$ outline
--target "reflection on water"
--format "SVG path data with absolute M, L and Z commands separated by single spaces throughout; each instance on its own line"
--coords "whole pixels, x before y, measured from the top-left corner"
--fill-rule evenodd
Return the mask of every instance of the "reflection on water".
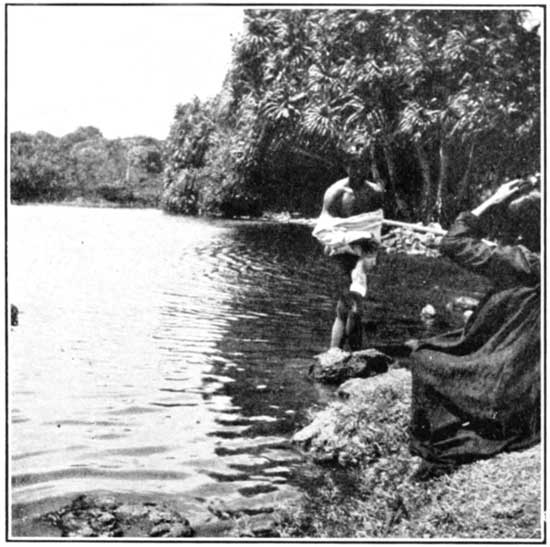
M 308 357 L 322 350 L 327 328 L 318 312 L 328 303 L 327 288 L 318 269 L 319 254 L 306 228 L 176 218 L 155 211 L 81 209 L 51 206 L 10 208 L 9 261 L 9 297 L 21 310 L 20 326 L 10 332 L 11 447 L 14 502 L 22 502 L 94 488 L 145 493 L 221 493 L 220 483 L 232 481 L 232 490 L 242 495 L 280 483 L 297 454 L 287 449 L 287 434 L 318 397 L 317 389 L 307 378 Z
M 287 445 L 290 434 L 304 421 L 305 412 L 328 395 L 306 377 L 312 356 L 326 349 L 332 315 L 336 269 L 323 258 L 307 227 L 253 222 L 213 221 L 168 216 L 154 210 L 93 209 L 52 206 L 11 207 L 9 213 L 9 298 L 21 311 L 19 326 L 11 329 L 9 341 L 10 437 L 12 501 L 25 503 L 54 496 L 96 489 L 147 494 L 184 494 L 192 499 L 251 497 L 288 486 L 290 470 L 300 457 Z M 442 273 L 427 271 L 433 263 L 396 268 L 396 259 L 389 257 L 371 280 L 368 332 L 378 342 L 418 335 L 423 328 L 417 317 Z

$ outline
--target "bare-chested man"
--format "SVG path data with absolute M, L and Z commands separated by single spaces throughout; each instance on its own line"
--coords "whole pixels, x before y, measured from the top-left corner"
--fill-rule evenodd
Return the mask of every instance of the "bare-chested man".
M 383 208 L 384 189 L 381 185 L 365 180 L 365 167 L 360 158 L 353 158 L 347 165 L 348 177 L 340 180 L 331 185 L 324 194 L 322 216 L 327 216 L 341 218 L 346 218 Z M 338 262 L 345 276 L 345 286 L 341 286 L 336 309 L 336 316 L 332 327 L 330 348 L 343 348 L 346 339 L 352 351 L 361 349 L 362 343 L 362 307 L 364 295 L 349 289 L 352 278 L 352 273 L 356 267 L 360 258 L 357 254 L 345 252 L 332 255 Z M 359 245 L 366 255 L 371 255 L 377 251 L 378 243 L 372 238 L 354 241 L 354 245 Z

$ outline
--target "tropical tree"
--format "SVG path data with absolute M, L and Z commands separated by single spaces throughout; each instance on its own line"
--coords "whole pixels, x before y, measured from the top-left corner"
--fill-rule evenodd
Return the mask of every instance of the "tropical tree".
M 369 159 L 372 177 L 386 184 L 387 214 L 429 220 L 448 221 L 460 207 L 466 207 L 482 190 L 505 177 L 537 171 L 540 129 L 540 39 L 536 30 L 525 29 L 521 10 L 326 10 L 246 10 L 244 34 L 235 42 L 233 64 L 222 92 L 223 101 L 187 105 L 184 112 L 192 112 L 194 124 L 185 124 L 177 113 L 173 129 L 181 132 L 180 141 L 175 136 L 166 178 L 170 186 L 170 168 L 185 178 L 184 169 L 204 169 L 216 155 L 205 151 L 224 142 L 230 149 L 228 168 L 234 170 L 233 187 L 241 186 L 259 197 L 263 208 L 296 208 L 308 214 L 318 208 L 325 186 L 344 175 L 343 164 L 351 151 Z M 201 140 L 201 115 L 208 119 L 207 140 Z M 181 159 L 202 149 L 199 163 Z M 224 104 L 223 117 L 212 105 L 216 102 Z M 192 202 L 200 202 L 200 187 Z
M 418 12 L 405 15 L 401 24 L 406 27 L 409 38 L 401 52 L 401 60 L 408 81 L 399 128 L 405 136 L 413 140 L 423 179 L 423 216 L 441 218 L 446 204 L 448 216 L 453 216 L 457 208 L 468 206 L 472 194 L 470 182 L 476 168 L 506 142 L 529 139 L 532 143 L 538 140 L 539 113 L 540 109 L 539 86 L 540 41 L 536 32 L 525 30 L 521 24 L 522 13 L 517 11 L 466 11 Z M 520 166 L 517 157 L 500 155 L 499 179 L 510 174 L 506 164 Z M 485 172 L 477 168 L 477 174 L 485 179 L 496 167 L 492 161 Z M 531 156 L 528 169 L 532 169 L 537 163 L 536 154 Z M 431 161 L 426 157 L 426 149 L 434 151 Z M 433 172 L 437 172 L 435 185 L 432 179 Z

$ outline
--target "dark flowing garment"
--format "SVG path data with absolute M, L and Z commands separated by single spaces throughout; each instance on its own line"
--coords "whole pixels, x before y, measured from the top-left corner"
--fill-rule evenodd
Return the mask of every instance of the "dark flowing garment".
M 442 241 L 441 252 L 463 267 L 492 280 L 493 288 L 480 302 L 464 329 L 422 341 L 412 356 L 413 399 L 410 432 L 411 452 L 434 464 L 453 465 L 491 456 L 499 452 L 529 447 L 540 441 L 540 314 L 540 260 L 538 255 L 521 246 L 490 246 L 483 242 L 479 219 L 471 213 L 462 213 Z

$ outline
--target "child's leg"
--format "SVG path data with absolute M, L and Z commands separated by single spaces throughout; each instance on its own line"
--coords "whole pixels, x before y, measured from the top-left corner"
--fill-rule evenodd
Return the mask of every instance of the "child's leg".
M 345 341 L 346 321 L 348 314 L 346 305 L 343 296 L 340 296 L 336 308 L 336 316 L 332 327 L 330 347 L 335 348 L 336 347 L 342 349 Z
M 350 292 L 351 307 L 348 313 L 346 323 L 345 332 L 351 351 L 357 351 L 362 349 L 362 306 L 363 300 L 359 294 Z

